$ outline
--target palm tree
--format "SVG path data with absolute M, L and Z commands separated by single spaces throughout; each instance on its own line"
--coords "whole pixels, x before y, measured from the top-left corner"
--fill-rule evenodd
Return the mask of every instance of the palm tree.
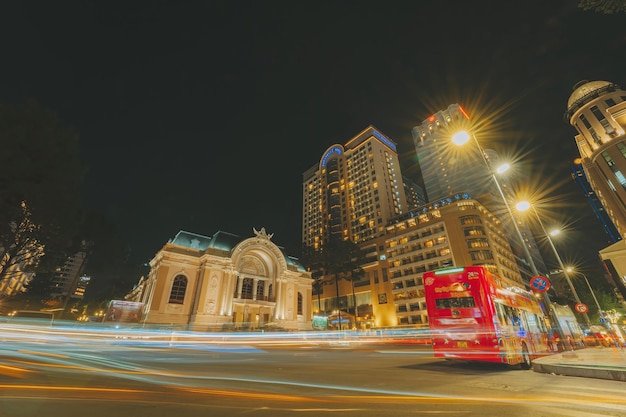
M 336 297 L 335 304 L 338 311 L 338 319 L 341 327 L 342 318 L 339 297 L 339 279 L 345 279 L 351 281 L 353 299 L 355 307 L 355 317 L 358 317 L 358 312 L 354 287 L 354 282 L 359 280 L 363 277 L 364 272 L 361 266 L 364 262 L 365 254 L 358 245 L 351 241 L 347 240 L 333 240 L 323 245 L 320 250 L 315 251 L 310 248 L 303 250 L 303 261 L 308 268 L 313 271 L 321 272 L 322 277 L 331 277 L 334 282 L 336 291 Z M 324 284 L 319 282 L 320 287 Z M 318 304 L 319 302 L 319 291 L 318 293 Z M 323 280 L 325 278 L 320 278 L 319 281 Z

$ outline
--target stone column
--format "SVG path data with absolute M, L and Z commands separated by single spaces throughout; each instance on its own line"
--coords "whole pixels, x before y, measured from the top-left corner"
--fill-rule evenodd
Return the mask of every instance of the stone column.
M 252 287 L 253 300 L 256 300 L 257 298 L 258 280 L 256 277 L 253 281 L 253 289 Z

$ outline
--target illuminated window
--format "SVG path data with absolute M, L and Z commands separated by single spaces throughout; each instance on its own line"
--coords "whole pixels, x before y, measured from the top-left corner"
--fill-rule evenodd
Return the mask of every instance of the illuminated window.
M 474 202 L 466 201 L 461 201 L 457 203 L 457 205 L 460 211 L 461 210 L 476 209 L 476 206 Z
M 241 294 L 240 298 L 245 299 L 252 299 L 253 297 L 252 291 L 253 287 L 253 279 L 251 278 L 244 278 L 243 281 Z
M 616 146 L 620 151 L 621 152 L 623 157 L 626 158 L 626 144 L 625 146 L 623 142 L 619 142 L 621 143 L 617 143 Z
M 481 218 L 479 216 L 471 215 L 469 216 L 463 216 L 459 218 L 460 221 L 462 225 L 473 224 L 481 224 L 482 222 Z
M 257 284 L 257 288 L 256 295 L 258 300 L 263 300 L 264 295 L 265 281 L 261 280 L 259 280 Z
M 488 247 L 489 243 L 487 239 L 485 238 L 476 238 L 472 239 L 467 239 L 467 244 L 468 248 L 477 248 Z
M 599 122 L 605 119 L 605 116 L 603 112 L 599 110 L 600 109 L 596 106 L 592 106 L 590 109 Z
M 622 171 L 615 171 L 615 175 L 622 187 L 626 188 L 626 179 L 622 173 L 620 172 Z
M 489 260 L 494 259 L 493 255 L 491 251 L 472 251 L 470 254 L 473 261 L 485 260 Z
M 582 114 L 580 116 L 580 120 L 582 121 L 584 125 L 587 129 L 591 128 L 591 125 L 586 117 Z
M 174 278 L 170 294 L 169 301 L 170 304 L 183 304 L 187 285 L 187 278 L 182 275 L 179 275 Z
M 606 161 L 608 166 L 611 167 L 614 165 L 614 162 L 609 154 L 605 151 L 606 152 L 602 152 L 602 155 L 605 160 Z
M 485 235 L 485 231 L 483 227 L 481 226 L 474 226 L 472 227 L 464 228 L 464 236 L 480 236 Z

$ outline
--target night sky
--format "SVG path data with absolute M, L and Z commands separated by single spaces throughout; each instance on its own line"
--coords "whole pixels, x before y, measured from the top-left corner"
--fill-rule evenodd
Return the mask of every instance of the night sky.
M 524 1 L 260 1 L 9 1 L 0 5 L 1 66 L 0 102 L 17 105 L 32 97 L 79 131 L 84 161 L 90 168 L 85 185 L 85 204 L 104 213 L 127 239 L 136 262 L 146 262 L 181 229 L 210 236 L 220 229 L 246 238 L 262 227 L 274 234 L 273 241 L 293 255 L 300 253 L 302 173 L 318 162 L 329 145 L 345 142 L 371 124 L 398 143 L 403 161 L 413 161 L 411 128 L 438 110 L 458 102 L 486 127 L 482 145 L 520 158 L 526 177 L 535 186 L 555 184 L 546 198 L 560 205 L 556 210 L 582 240 L 572 240 L 573 256 L 594 256 L 607 242 L 581 192 L 569 177 L 569 164 L 577 154 L 573 128 L 562 120 L 573 85 L 582 79 L 611 81 L 626 87 L 626 15 L 605 15 L 578 9 L 576 0 Z

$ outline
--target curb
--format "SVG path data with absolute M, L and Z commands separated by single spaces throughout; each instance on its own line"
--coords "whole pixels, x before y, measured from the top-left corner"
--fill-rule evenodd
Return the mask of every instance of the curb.
M 607 366 L 591 366 L 587 367 L 583 366 L 575 366 L 564 364 L 550 364 L 533 362 L 533 371 L 541 373 L 545 373 L 569 376 L 592 378 L 622 381 L 626 381 L 626 370 Z

